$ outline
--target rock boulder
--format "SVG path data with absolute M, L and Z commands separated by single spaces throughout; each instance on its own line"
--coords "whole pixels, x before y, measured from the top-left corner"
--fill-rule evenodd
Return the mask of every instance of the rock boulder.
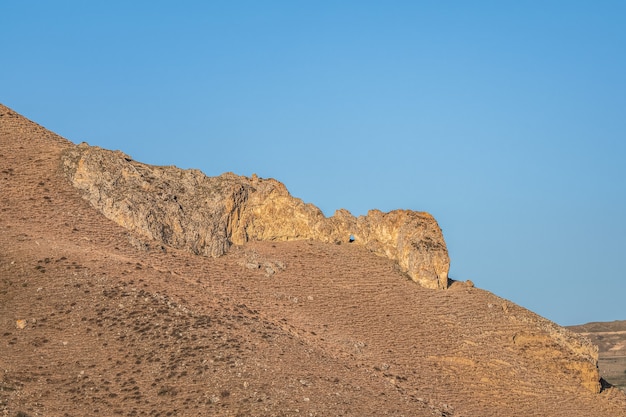
M 121 151 L 109 151 L 83 143 L 65 151 L 63 158 L 63 169 L 72 184 L 83 192 L 86 199 L 107 217 L 141 237 L 151 239 L 201 255 L 219 256 L 227 252 L 232 244 L 241 245 L 248 241 L 277 241 L 311 239 L 338 244 L 352 242 L 364 246 L 376 254 L 396 260 L 404 271 L 415 281 L 426 288 L 443 289 L 448 287 L 449 258 L 441 230 L 433 217 L 428 213 L 405 210 L 397 210 L 386 213 L 373 209 L 365 216 L 355 217 L 346 210 L 339 210 L 331 217 L 327 218 L 318 207 L 291 196 L 283 184 L 273 179 L 262 179 L 254 175 L 250 178 L 229 173 L 214 177 L 208 177 L 198 170 L 185 170 L 172 166 L 153 166 L 137 162 Z

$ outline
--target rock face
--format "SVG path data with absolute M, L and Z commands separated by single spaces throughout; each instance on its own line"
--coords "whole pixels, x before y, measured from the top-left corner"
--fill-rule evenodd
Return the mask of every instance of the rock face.
M 173 166 L 162 167 L 143 164 L 118 151 L 109 151 L 83 143 L 66 151 L 63 157 L 63 169 L 73 185 L 83 191 L 86 199 L 109 218 L 140 236 L 203 255 L 219 256 L 227 252 L 232 244 L 239 245 L 249 241 L 279 241 L 312 239 L 324 242 L 347 243 L 354 239 L 354 244 L 363 245 L 375 253 L 397 261 L 402 269 L 415 281 L 426 288 L 443 289 L 448 287 L 449 258 L 441 230 L 433 217 L 428 213 L 400 210 L 384 213 L 374 209 L 365 216 L 355 217 L 346 210 L 338 210 L 333 217 L 326 218 L 318 207 L 291 196 L 283 184 L 273 179 L 250 178 L 228 173 L 215 177 L 208 177 L 198 170 L 183 170 Z
M 526 322 L 535 329 L 530 332 L 520 332 L 514 335 L 512 340 L 514 345 L 523 351 L 525 355 L 538 363 L 545 361 L 545 357 L 552 359 L 545 362 L 545 366 L 553 372 L 565 371 L 576 375 L 583 386 L 591 392 L 599 393 L 602 388 L 598 367 L 598 347 L 592 343 L 586 338 L 567 330 L 539 317 L 534 317 Z M 563 351 L 569 352 L 563 357 Z M 519 316 L 514 320 L 520 320 Z
M 626 391 L 626 320 L 619 320 L 610 322 L 594 322 L 581 325 L 567 327 L 573 331 L 582 334 L 599 348 L 599 357 L 598 364 L 601 376 L 609 383 L 621 388 L 622 390 Z

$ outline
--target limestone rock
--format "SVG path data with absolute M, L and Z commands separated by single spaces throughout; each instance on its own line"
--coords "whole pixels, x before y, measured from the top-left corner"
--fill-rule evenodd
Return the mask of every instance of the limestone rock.
M 547 367 L 556 373 L 566 368 L 571 374 L 576 374 L 584 387 L 593 393 L 599 393 L 601 389 L 600 378 L 598 370 L 598 348 L 587 340 L 564 329 L 545 321 L 543 330 L 530 333 L 518 333 L 513 338 L 513 342 L 526 355 L 536 361 L 544 361 Z M 563 356 L 563 351 L 568 352 L 568 356 Z M 536 323 L 540 323 L 544 320 L 538 319 Z M 545 358 L 552 359 L 545 362 Z
M 365 216 L 355 217 L 346 210 L 338 210 L 332 217 L 326 218 L 319 208 L 291 196 L 283 184 L 273 179 L 250 178 L 228 173 L 215 177 L 208 177 L 198 170 L 183 170 L 173 166 L 151 166 L 134 161 L 122 152 L 106 150 L 83 143 L 66 151 L 63 157 L 63 169 L 74 186 L 83 191 L 86 198 L 107 217 L 138 235 L 202 255 L 219 256 L 227 252 L 232 244 L 241 245 L 248 241 L 276 241 L 313 239 L 325 242 L 348 243 L 353 238 L 355 244 L 363 245 L 375 253 L 396 260 L 404 271 L 415 281 L 427 288 L 442 289 L 448 286 L 449 257 L 442 233 L 435 219 L 428 213 L 400 210 L 384 213 L 374 209 Z
M 626 392 L 626 320 L 618 320 L 609 322 L 594 322 L 581 325 L 567 327 L 568 329 L 578 333 L 587 338 L 594 344 L 598 346 L 598 364 L 602 377 L 609 383 L 620 388 Z

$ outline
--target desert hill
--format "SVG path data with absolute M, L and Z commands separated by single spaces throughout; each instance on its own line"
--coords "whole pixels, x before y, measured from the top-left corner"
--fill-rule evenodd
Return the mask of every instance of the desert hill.
M 599 347 L 599 366 L 601 377 L 610 383 L 626 390 L 626 319 L 621 321 L 605 322 L 594 322 L 576 326 L 568 326 L 570 330 L 580 333 L 587 337 L 595 344 Z
M 597 365 L 597 347 L 585 338 L 489 292 L 456 282 L 446 289 L 432 289 L 418 284 L 420 275 L 440 282 L 442 272 L 419 274 L 427 263 L 438 269 L 433 253 L 443 257 L 442 246 L 418 240 L 406 227 L 414 218 L 401 220 L 397 235 L 407 236 L 413 248 L 412 264 L 401 262 L 404 251 L 388 248 L 380 237 L 371 238 L 378 223 L 370 219 L 349 227 L 364 244 L 345 243 L 346 229 L 333 229 L 322 219 L 323 230 L 339 230 L 337 239 L 322 240 L 317 236 L 297 236 L 290 239 L 257 239 L 269 225 L 256 229 L 257 237 L 233 242 L 221 256 L 195 252 L 183 241 L 161 239 L 169 233 L 153 235 L 111 218 L 72 177 L 72 164 L 92 148 L 74 144 L 0 105 L 0 411 L 9 416 L 79 416 L 88 415 L 165 416 L 235 415 L 246 416 L 384 416 L 626 416 L 626 395 L 605 384 L 602 390 Z M 85 175 L 82 182 L 104 190 L 96 175 Z M 156 168 L 131 164 L 135 169 L 156 174 Z M 103 201 L 113 201 L 110 194 L 103 194 Z

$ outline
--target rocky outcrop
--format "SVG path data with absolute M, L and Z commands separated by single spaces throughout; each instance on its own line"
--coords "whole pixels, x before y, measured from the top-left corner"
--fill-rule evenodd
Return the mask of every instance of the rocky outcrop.
M 610 322 L 593 322 L 581 325 L 567 327 L 568 329 L 578 333 L 589 339 L 595 345 L 597 345 L 599 352 L 598 365 L 604 379 L 609 383 L 626 391 L 626 320 L 618 320 Z
M 377 254 L 396 260 L 412 279 L 427 288 L 442 289 L 448 286 L 449 259 L 442 233 L 435 219 L 428 213 L 400 210 L 384 213 L 374 209 L 365 216 L 355 217 L 346 210 L 339 210 L 329 219 L 316 207 L 291 196 L 283 184 L 273 179 L 250 178 L 228 173 L 215 177 L 208 177 L 198 170 L 183 170 L 173 166 L 151 166 L 134 161 L 122 152 L 106 150 L 83 143 L 66 151 L 63 157 L 63 169 L 73 185 L 84 192 L 84 197 L 107 217 L 138 235 L 202 255 L 219 256 L 227 252 L 231 244 L 240 245 L 252 240 L 275 241 L 310 239 L 338 243 L 353 241 Z
M 529 331 L 520 332 L 513 336 L 513 342 L 525 356 L 539 363 L 543 362 L 548 369 L 555 373 L 565 370 L 569 373 L 576 375 L 586 389 L 594 393 L 599 393 L 602 387 L 598 367 L 598 347 L 589 341 L 590 340 L 538 316 L 526 321 Z M 523 313 L 510 317 L 515 321 L 522 321 L 524 317 Z

